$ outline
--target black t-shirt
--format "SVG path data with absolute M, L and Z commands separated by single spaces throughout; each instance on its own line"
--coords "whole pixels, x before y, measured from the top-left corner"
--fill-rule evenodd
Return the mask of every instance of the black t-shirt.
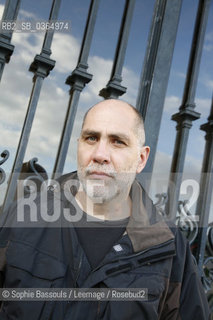
M 92 217 L 92 222 L 90 217 L 84 212 L 82 218 L 78 223 L 76 221 L 74 224 L 79 241 L 85 253 L 93 270 L 99 264 L 106 254 L 119 239 L 122 236 L 126 229 L 127 224 L 129 220 L 129 217 L 121 220 L 102 220 Z

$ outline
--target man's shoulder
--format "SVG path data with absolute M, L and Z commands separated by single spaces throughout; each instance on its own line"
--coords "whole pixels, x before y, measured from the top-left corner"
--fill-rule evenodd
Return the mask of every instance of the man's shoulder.
M 73 199 L 72 193 L 72 189 L 76 189 L 78 181 L 76 172 L 72 172 L 61 176 L 58 179 L 52 180 L 48 183 L 43 183 L 42 188 L 38 191 L 29 192 L 24 194 L 24 196 L 12 202 L 8 210 L 2 212 L 0 216 L 0 230 L 4 227 L 12 228 L 27 227 L 46 227 L 50 224 L 54 225 L 53 224 L 56 220 L 60 221 L 60 217 L 63 206 L 70 205 Z M 55 224 L 55 228 L 60 225 Z

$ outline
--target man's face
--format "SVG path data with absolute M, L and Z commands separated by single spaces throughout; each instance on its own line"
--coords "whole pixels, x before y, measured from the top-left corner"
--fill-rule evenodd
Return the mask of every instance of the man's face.
M 132 184 L 135 178 L 136 174 L 140 172 L 144 166 L 146 161 L 143 156 L 144 149 L 139 146 L 138 138 L 135 131 L 136 117 L 133 110 L 129 107 L 122 105 L 123 102 L 115 101 L 113 102 L 107 101 L 100 103 L 90 110 L 87 116 L 79 139 L 78 148 L 78 173 L 79 179 L 82 184 L 84 192 L 94 201 L 104 203 L 113 199 L 119 196 L 123 197 L 127 197 Z

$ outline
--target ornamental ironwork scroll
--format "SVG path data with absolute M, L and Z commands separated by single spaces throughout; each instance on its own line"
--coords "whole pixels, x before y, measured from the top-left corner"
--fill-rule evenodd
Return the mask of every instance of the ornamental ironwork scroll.
M 189 202 L 187 199 L 182 201 L 178 201 L 178 208 L 175 222 L 176 224 L 186 237 L 188 239 L 194 259 L 195 263 L 197 263 L 195 258 L 197 246 L 197 237 L 199 229 L 198 222 L 195 215 L 191 213 L 187 206 Z M 206 293 L 209 304 L 210 310 L 213 311 L 213 223 L 210 223 L 207 230 L 207 240 L 206 244 L 202 269 L 201 279 L 203 284 L 204 289 Z M 157 201 L 155 205 L 158 211 L 163 217 L 168 218 L 165 208 L 168 200 L 168 197 L 166 193 L 156 194 Z
M 46 171 L 42 166 L 38 164 L 38 158 L 34 157 L 36 158 L 33 158 L 27 162 L 23 163 L 22 169 L 19 178 L 19 188 L 20 186 L 24 189 L 23 193 L 25 197 L 26 196 L 33 192 L 40 192 L 42 184 L 46 182 L 48 179 L 48 175 Z M 15 198 L 17 198 L 17 191 L 16 194 Z
M 0 166 L 6 162 L 9 157 L 9 152 L 8 150 L 5 150 L 1 153 L 0 158 L 1 156 L 2 160 L 0 160 Z M 6 174 L 4 170 L 1 167 L 0 170 L 0 185 L 3 184 L 6 178 Z

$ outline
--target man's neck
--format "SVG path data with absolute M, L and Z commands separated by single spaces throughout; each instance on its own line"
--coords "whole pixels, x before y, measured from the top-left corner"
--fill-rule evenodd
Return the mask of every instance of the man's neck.
M 96 203 L 91 200 L 85 193 L 86 192 L 78 192 L 75 197 L 76 201 L 81 209 L 89 215 L 102 220 L 119 220 L 124 219 L 130 216 L 131 212 L 131 207 L 132 205 L 131 200 L 129 196 L 121 200 L 122 199 L 114 199 L 108 202 L 104 203 Z

